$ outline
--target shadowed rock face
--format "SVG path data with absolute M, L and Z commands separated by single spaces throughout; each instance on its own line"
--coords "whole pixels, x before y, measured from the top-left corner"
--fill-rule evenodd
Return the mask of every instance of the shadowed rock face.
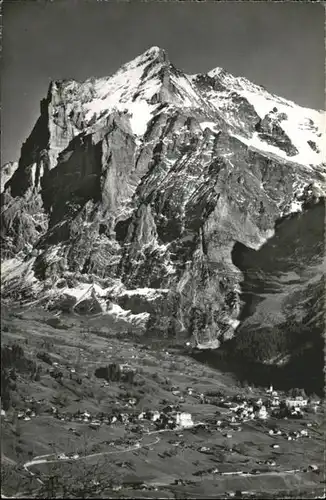
M 324 237 L 325 204 L 320 201 L 301 214 L 293 214 L 277 223 L 274 235 L 258 250 L 251 249 L 242 244 L 236 243 L 232 252 L 233 263 L 242 271 L 240 324 L 234 337 L 226 342 L 219 351 L 195 355 L 199 360 L 203 360 L 219 368 L 235 372 L 240 379 L 259 385 L 264 384 L 268 385 L 273 384 L 274 388 L 288 389 L 292 387 L 304 387 L 309 393 L 316 392 L 323 395 L 324 385 L 324 342 L 323 335 L 325 327 L 325 260 Z
M 66 293 L 84 283 L 94 283 L 106 291 L 102 295 L 134 314 L 150 314 L 147 326 L 149 333 L 158 335 L 168 333 L 178 338 L 192 337 L 198 345 L 210 346 L 232 337 L 241 310 L 239 293 L 242 274 L 232 261 L 231 252 L 237 242 L 255 251 L 274 234 L 275 221 L 287 214 L 303 208 L 305 202 L 323 196 L 324 174 L 318 153 L 306 142 L 307 152 L 289 132 L 305 130 L 307 138 L 320 146 L 320 114 L 311 110 L 304 110 L 241 78 L 237 79 L 219 69 L 204 75 L 187 76 L 173 66 L 163 50 L 153 48 L 124 66 L 110 78 L 90 79 L 83 83 L 72 81 L 52 82 L 47 98 L 42 101 L 40 118 L 22 149 L 18 167 L 2 194 L 2 229 L 3 257 L 17 260 L 5 262 L 4 297 L 20 298 L 21 280 L 30 277 L 29 296 L 47 298 Z M 78 308 L 84 312 L 87 305 L 96 303 L 96 290 Z M 19 276 L 12 270 L 24 259 Z M 284 113 L 272 111 L 275 103 Z M 133 289 L 133 295 L 122 294 Z M 25 285 L 24 298 L 28 292 Z
M 288 303 L 287 307 L 297 311 L 293 316 L 301 323 L 302 315 L 297 313 L 303 302 L 298 300 L 299 292 L 305 297 L 304 287 L 318 282 L 324 275 L 324 263 L 325 209 L 324 202 L 322 201 L 300 214 L 293 214 L 285 218 L 277 224 L 275 234 L 257 252 L 240 244 L 235 245 L 232 255 L 234 264 L 241 269 L 244 277 L 242 285 L 242 295 L 247 306 L 242 312 L 241 318 L 248 321 L 258 313 L 256 304 L 271 300 L 278 295 L 283 294 Z M 273 307 L 266 304 L 263 308 L 271 315 L 270 320 L 272 324 L 282 323 L 282 307 L 277 306 L 274 312 Z M 296 297 L 296 301 L 291 301 L 290 297 L 291 293 Z M 240 329 L 246 325 L 244 320 Z

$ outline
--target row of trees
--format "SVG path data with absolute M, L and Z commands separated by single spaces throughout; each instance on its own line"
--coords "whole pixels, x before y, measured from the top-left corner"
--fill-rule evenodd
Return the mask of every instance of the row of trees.
M 105 379 L 106 381 L 117 382 L 125 382 L 131 384 L 133 384 L 135 372 L 130 370 L 131 371 L 124 372 L 121 367 L 118 363 L 113 363 L 106 366 L 97 368 L 95 371 L 95 377 Z

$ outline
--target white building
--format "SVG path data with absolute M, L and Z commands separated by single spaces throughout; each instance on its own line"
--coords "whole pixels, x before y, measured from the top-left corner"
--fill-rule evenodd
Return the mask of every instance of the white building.
M 286 404 L 288 408 L 303 407 L 307 406 L 307 399 L 305 399 L 302 397 L 299 397 L 295 398 L 290 398 L 286 399 Z
M 185 428 L 189 428 L 193 427 L 194 423 L 192 419 L 192 417 L 190 413 L 184 413 L 186 412 L 179 413 L 179 411 L 176 415 L 176 423 L 178 427 Z
M 256 415 L 258 418 L 262 419 L 266 419 L 268 416 L 268 414 L 265 406 L 263 404 L 259 410 Z
M 155 410 L 152 415 L 151 418 L 152 421 L 155 422 L 160 419 L 160 414 L 159 412 Z

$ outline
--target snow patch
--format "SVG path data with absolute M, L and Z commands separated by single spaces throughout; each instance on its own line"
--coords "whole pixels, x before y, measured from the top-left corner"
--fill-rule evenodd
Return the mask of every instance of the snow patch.
M 53 262 L 55 262 L 61 259 L 61 258 L 60 254 L 59 254 L 62 247 L 61 245 L 54 245 L 47 251 L 46 255 L 46 259 L 48 263 Z
M 194 88 L 191 82 L 191 79 L 186 75 L 175 77 L 175 75 L 171 75 L 171 80 L 172 84 L 176 87 L 180 94 L 179 99 L 183 106 L 188 107 L 203 107 L 203 104 L 207 104 L 205 102 L 199 95 Z
M 200 122 L 200 126 L 203 132 L 206 128 L 210 128 L 213 132 L 216 132 L 216 126 L 217 126 L 215 122 L 210 121 Z
M 288 208 L 289 213 L 293 213 L 302 212 L 302 204 L 304 203 L 297 201 L 299 200 L 295 200 L 291 202 L 289 209 Z
M 220 345 L 220 344 L 219 340 L 215 339 L 216 340 L 211 340 L 204 343 L 198 343 L 196 344 L 196 348 L 201 350 L 212 349 L 218 349 Z
M 127 290 L 121 291 L 120 296 L 126 295 L 130 297 L 132 296 L 139 295 L 145 297 L 148 301 L 154 300 L 159 297 L 163 294 L 167 294 L 169 291 L 169 289 L 165 289 L 145 288 L 136 288 L 138 289 Z
M 131 113 L 130 123 L 133 133 L 137 136 L 143 136 L 147 129 L 148 123 L 152 117 L 153 113 L 157 107 L 157 105 L 150 105 L 145 101 L 136 101 L 136 102 L 129 104 L 127 109 L 129 113 Z
M 1 280 L 3 283 L 11 281 L 17 279 L 24 281 L 24 285 L 34 283 L 38 281 L 34 276 L 34 272 L 32 268 L 36 258 L 33 258 L 27 262 L 22 261 L 16 258 L 12 258 L 4 261 L 1 265 Z
M 112 287 L 103 288 L 96 284 L 91 284 L 81 283 L 78 287 L 70 288 L 66 287 L 60 291 L 63 296 L 74 297 L 76 300 L 75 307 L 81 302 L 91 297 L 93 294 L 100 305 L 103 313 L 111 316 L 119 320 L 124 320 L 137 326 L 145 326 L 149 318 L 150 314 L 145 312 L 137 314 L 133 314 L 130 310 L 126 310 L 114 303 L 107 300 L 108 294 L 112 291 Z M 153 293 L 156 289 L 139 289 L 140 293 L 152 300 L 156 298 Z M 122 295 L 126 292 L 120 291 L 119 294 Z M 128 292 L 137 292 L 137 290 L 132 290 Z M 167 292 L 169 290 L 163 290 Z
M 62 289 L 62 294 L 70 296 L 76 298 L 78 304 L 82 299 L 87 297 L 91 292 L 93 285 L 92 285 L 81 283 L 78 287 L 74 288 L 70 288 L 66 287 L 67 288 Z
M 151 314 L 145 312 L 137 314 L 132 314 L 130 310 L 125 310 L 116 304 L 112 303 L 106 313 L 118 319 L 122 319 L 137 326 L 145 326 Z
M 165 269 L 167 274 L 169 275 L 170 274 L 175 274 L 176 272 L 176 271 L 173 265 L 171 264 L 167 264 L 166 266 L 165 264 Z
M 312 160 L 312 155 L 307 156 L 306 153 L 301 151 L 298 155 L 294 156 L 288 156 L 286 152 L 282 150 L 275 146 L 269 144 L 261 139 L 256 131 L 249 139 L 245 137 L 238 134 L 232 134 L 232 136 L 248 146 L 250 148 L 254 148 L 262 152 L 268 153 L 272 153 L 276 157 L 284 159 L 291 162 L 299 163 L 307 168 L 312 168 L 309 164 L 319 164 L 321 161 Z
M 229 318 L 228 323 L 234 330 L 239 326 L 240 322 L 239 320 L 235 319 Z

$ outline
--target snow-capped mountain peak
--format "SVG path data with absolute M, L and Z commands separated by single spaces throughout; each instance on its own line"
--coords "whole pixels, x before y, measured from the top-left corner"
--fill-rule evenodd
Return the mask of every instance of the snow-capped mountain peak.
M 235 77 L 220 67 L 214 69 L 205 74 L 187 75 L 172 65 L 166 52 L 157 46 L 153 46 L 123 66 L 110 77 L 90 78 L 81 84 L 74 80 L 52 83 L 49 93 L 54 117 L 59 113 L 63 101 L 66 108 L 66 118 L 70 123 L 73 135 L 79 135 L 81 127 L 86 134 L 102 127 L 104 122 L 114 110 L 126 113 L 129 118 L 132 132 L 137 136 L 143 137 L 150 122 L 163 105 L 190 111 L 200 119 L 215 124 L 215 130 L 227 129 L 247 145 L 270 154 L 308 166 L 321 164 L 325 158 L 324 149 L 325 113 L 301 107 L 290 101 L 270 93 L 263 87 L 255 84 L 243 77 Z
M 148 121 L 158 105 L 164 103 L 188 107 L 202 105 L 202 98 L 196 92 L 188 78 L 174 67 L 170 62 L 166 52 L 160 48 L 155 46 L 121 67 L 115 74 L 108 78 L 96 79 L 94 85 L 94 99 L 85 106 L 86 116 L 86 121 L 93 119 L 104 113 L 109 112 L 112 108 L 129 112 L 132 116 L 132 128 L 138 136 L 145 132 Z M 140 113 L 143 118 L 140 125 Z
M 165 52 L 157 47 L 153 47 L 130 62 L 121 67 L 115 74 L 108 78 L 102 78 L 96 79 L 93 85 L 94 97 L 90 102 L 85 105 L 85 118 L 87 122 L 101 115 L 109 113 L 113 108 L 123 111 L 129 111 L 134 118 L 134 130 L 136 134 L 144 133 L 146 125 L 151 113 L 157 105 L 153 101 L 154 96 L 158 94 L 163 83 L 161 77 L 162 73 L 169 64 Z M 143 115 L 142 119 L 140 124 L 140 115 Z
M 273 234 L 276 220 L 287 214 L 304 210 L 307 204 L 319 203 L 325 192 L 322 113 L 300 107 L 241 77 L 234 77 L 219 67 L 206 74 L 188 75 L 176 68 L 162 49 L 153 46 L 108 77 L 90 78 L 83 82 L 68 80 L 53 82 L 41 106 L 41 115 L 22 149 L 18 167 L 6 183 L 2 199 L 2 238 L 5 258 L 13 258 L 8 265 L 16 271 L 5 275 L 7 293 L 39 294 L 44 283 L 43 300 L 55 300 L 94 283 L 105 290 L 103 297 L 95 286 L 87 300 L 93 303 L 98 296 L 105 311 L 108 301 L 116 300 L 116 304 L 135 314 L 155 314 L 154 331 L 178 330 L 192 333 L 201 344 L 232 334 L 238 323 L 240 275 L 231 260 L 231 251 L 236 241 L 256 250 Z M 122 285 L 127 292 L 123 296 L 116 291 Z M 140 293 L 145 289 L 151 290 L 150 297 Z
M 67 114 L 75 129 L 74 115 L 78 114 L 83 123 L 83 128 L 94 129 L 94 125 L 99 120 L 103 121 L 113 110 L 127 113 L 130 117 L 130 124 L 133 132 L 137 135 L 143 135 L 146 130 L 148 123 L 153 116 L 157 108 L 164 103 L 176 106 L 191 107 L 203 105 L 203 100 L 193 87 L 187 76 L 178 71 L 170 62 L 164 49 L 154 46 L 124 65 L 110 77 L 90 78 L 82 83 L 72 80 L 55 82 L 51 84 L 49 94 L 54 106 L 53 113 L 56 114 L 56 106 L 64 101 L 68 112 Z M 75 130 L 75 134 L 79 134 L 79 130 Z

